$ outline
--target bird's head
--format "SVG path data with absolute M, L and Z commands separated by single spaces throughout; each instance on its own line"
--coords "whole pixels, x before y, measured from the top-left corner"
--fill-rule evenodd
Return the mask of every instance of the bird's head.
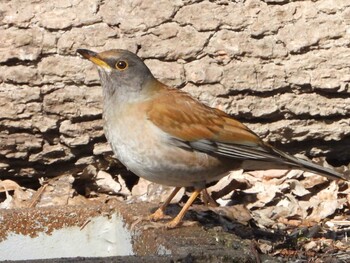
M 114 49 L 105 51 L 98 53 L 85 49 L 78 49 L 77 52 L 85 58 L 97 65 L 100 78 L 105 94 L 109 96 L 116 94 L 116 96 L 123 97 L 131 97 L 135 99 L 147 91 L 157 82 L 149 69 L 141 59 L 135 54 L 129 51 L 120 49 Z

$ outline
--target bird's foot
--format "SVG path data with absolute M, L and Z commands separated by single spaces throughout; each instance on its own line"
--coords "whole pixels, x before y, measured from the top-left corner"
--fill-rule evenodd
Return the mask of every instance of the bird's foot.
M 165 215 L 164 211 L 160 208 L 158 208 L 155 212 L 148 217 L 149 220 L 154 222 L 170 217 L 166 215 Z
M 182 227 L 189 227 L 194 226 L 199 224 L 198 222 L 194 221 L 179 221 L 175 220 L 175 218 L 169 222 L 165 225 L 166 229 L 174 229 L 181 226 Z
M 166 228 L 169 229 L 173 229 L 181 225 L 182 224 L 181 220 L 178 220 L 175 216 L 175 218 L 171 220 L 171 221 L 166 224 Z

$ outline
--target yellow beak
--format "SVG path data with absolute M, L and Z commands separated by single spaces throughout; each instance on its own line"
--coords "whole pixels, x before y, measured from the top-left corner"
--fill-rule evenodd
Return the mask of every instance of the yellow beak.
M 99 58 L 98 53 L 85 49 L 77 49 L 77 52 L 84 57 L 84 58 L 89 60 L 95 64 L 100 67 L 105 68 L 110 70 L 111 68 L 106 62 Z

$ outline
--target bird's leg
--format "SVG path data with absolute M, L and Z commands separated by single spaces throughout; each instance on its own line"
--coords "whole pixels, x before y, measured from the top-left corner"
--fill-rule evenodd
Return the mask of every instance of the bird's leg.
M 218 207 L 219 205 L 211 196 L 208 192 L 206 188 L 202 190 L 202 199 L 205 204 L 205 205 L 213 207 Z
M 199 194 L 200 194 L 201 190 L 195 190 L 185 204 L 177 216 L 173 219 L 167 224 L 167 228 L 172 229 L 172 228 L 176 228 L 180 223 L 182 219 L 187 211 Z
M 163 219 L 165 216 L 164 212 L 166 208 L 177 193 L 181 188 L 182 187 L 176 187 L 171 193 L 167 199 L 165 201 L 154 213 L 149 216 L 149 220 L 152 221 L 157 221 Z

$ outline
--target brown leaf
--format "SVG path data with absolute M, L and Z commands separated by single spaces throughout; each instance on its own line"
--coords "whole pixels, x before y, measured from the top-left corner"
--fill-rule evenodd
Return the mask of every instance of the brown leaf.
M 248 204 L 247 206 L 248 208 L 257 207 L 263 207 L 268 203 L 273 200 L 277 193 L 281 192 L 280 191 L 279 187 L 274 185 L 267 185 L 263 183 L 259 182 L 260 183 L 257 183 L 251 188 L 245 190 L 242 192 L 249 193 L 253 193 L 257 194 L 257 201 L 253 203 Z
M 102 170 L 98 172 L 95 178 L 96 185 L 98 186 L 98 191 L 100 192 L 112 194 L 116 194 L 120 192 L 121 190 L 121 185 L 115 180 L 113 178 L 110 174 Z
M 15 182 L 16 181 L 10 180 L 6 179 L 8 180 L 0 180 L 0 192 L 4 192 L 13 191 L 21 187 Z
M 317 185 L 319 185 L 329 180 L 326 177 L 322 176 L 309 172 L 304 172 L 304 175 L 305 179 L 300 182 L 303 184 L 304 188 L 308 189 L 312 188 Z
M 69 198 L 70 200 L 73 196 L 74 191 L 72 186 L 74 181 L 74 177 L 71 175 L 64 175 L 48 180 L 47 185 L 42 193 L 40 198 L 38 201 L 37 206 L 39 207 L 43 207 L 57 205 L 65 205 L 69 204 Z
M 300 196 L 304 196 L 310 193 L 310 191 L 306 190 L 304 186 L 300 181 L 293 179 L 294 180 L 289 180 L 288 183 L 289 183 L 292 190 L 292 193 L 297 196 L 302 197 Z
M 210 210 L 214 211 L 216 213 L 226 217 L 234 221 L 237 221 L 243 224 L 245 224 L 252 219 L 252 217 L 249 210 L 243 205 L 235 205 L 231 206 L 219 207 L 214 208 L 210 208 Z
M 329 216 L 334 214 L 334 213 L 337 209 L 342 207 L 346 200 L 339 200 L 338 202 L 338 188 L 339 190 L 338 184 L 334 181 L 332 181 L 329 187 L 326 188 L 322 190 L 314 196 L 310 198 L 310 201 L 312 205 L 313 209 L 312 213 L 307 217 L 310 220 L 319 221 Z

